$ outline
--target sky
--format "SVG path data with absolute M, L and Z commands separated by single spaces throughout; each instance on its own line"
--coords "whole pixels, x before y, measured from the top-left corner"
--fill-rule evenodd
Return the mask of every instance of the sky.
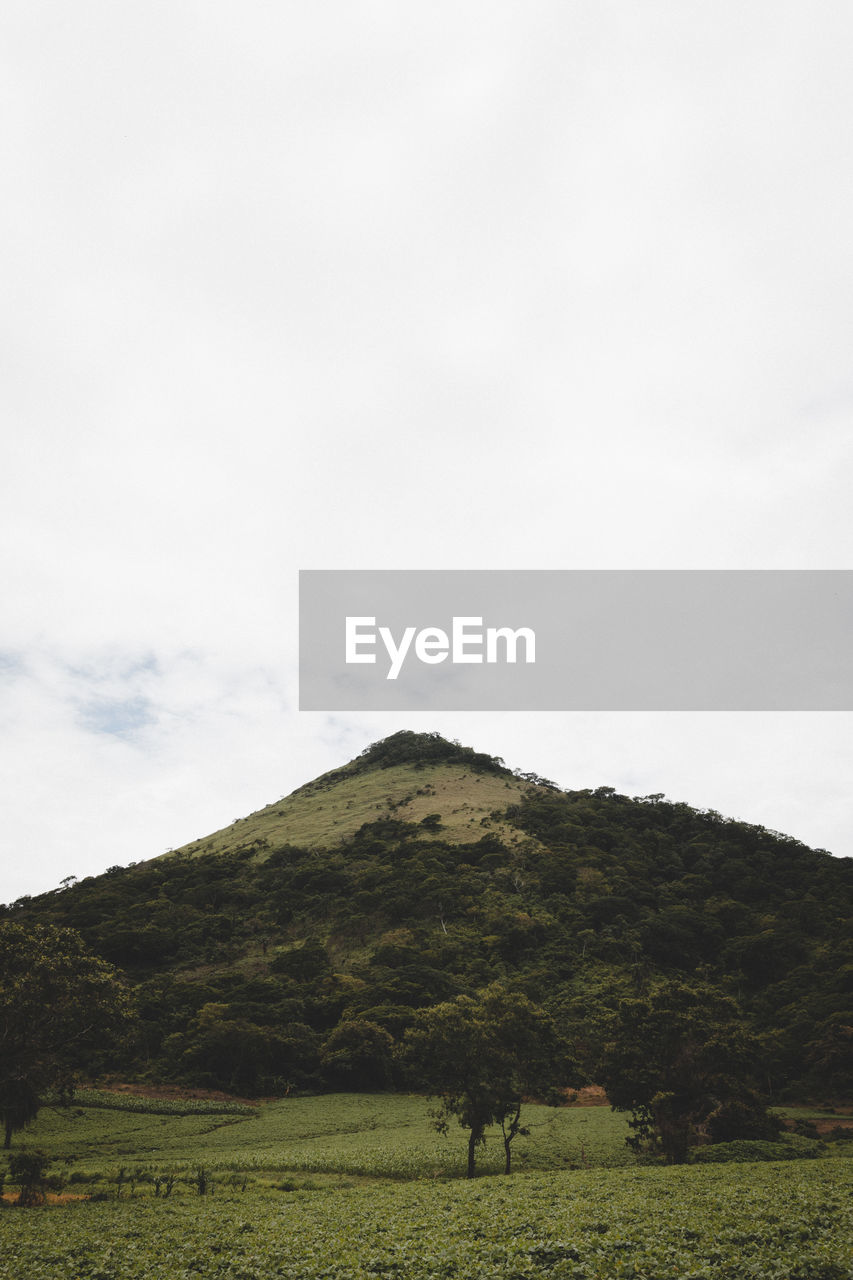
M 349 3 L 7 0 L 0 18 L 0 360 L 0 902 L 165 852 L 255 810 L 398 729 L 435 730 L 572 788 L 608 784 L 630 795 L 656 793 L 782 831 L 841 856 L 853 855 L 853 713 L 300 713 L 297 706 L 297 573 L 303 569 L 850 569 L 853 529 L 853 10 L 845 0 L 643 0 L 488 0 L 411 6 L 377 0 Z

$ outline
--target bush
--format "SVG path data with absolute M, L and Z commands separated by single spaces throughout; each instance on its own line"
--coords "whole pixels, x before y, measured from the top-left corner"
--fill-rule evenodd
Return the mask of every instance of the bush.
M 160 1098 L 94 1089 L 78 1089 L 74 1091 L 75 1115 L 84 1115 L 84 1108 L 116 1110 L 136 1113 L 181 1116 L 204 1115 L 239 1115 L 249 1117 L 257 1114 L 256 1108 L 244 1103 L 191 1098 Z M 61 1105 L 61 1099 L 57 1093 L 47 1093 L 43 1100 L 46 1105 Z
M 775 1161 L 802 1158 L 816 1158 L 821 1152 L 821 1143 L 808 1139 L 780 1141 L 750 1140 L 746 1139 L 728 1142 L 695 1149 L 692 1153 L 692 1160 L 697 1163 L 713 1163 Z
M 799 1118 L 795 1120 L 794 1129 L 794 1133 L 806 1138 L 815 1139 L 819 1138 L 819 1131 L 814 1122 L 803 1118 Z
M 22 1150 L 9 1157 L 9 1180 L 20 1187 L 17 1204 L 23 1207 L 31 1207 L 45 1202 L 48 1179 L 46 1173 L 51 1160 L 43 1150 Z
M 777 1140 L 783 1126 L 781 1118 L 774 1113 L 766 1111 L 756 1095 L 746 1099 L 732 1099 L 719 1106 L 708 1118 L 707 1129 L 713 1143 L 726 1144 L 744 1140 L 756 1140 L 772 1143 Z M 817 1137 L 817 1130 L 804 1136 Z

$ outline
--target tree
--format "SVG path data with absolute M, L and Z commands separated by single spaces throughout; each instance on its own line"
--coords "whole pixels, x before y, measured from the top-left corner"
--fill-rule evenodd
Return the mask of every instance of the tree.
M 227 1090 L 250 1096 L 266 1091 L 289 1091 L 290 1087 L 317 1084 L 312 1074 L 317 1063 L 318 1050 L 316 1033 L 302 1023 L 289 1021 L 278 1030 L 260 1025 L 243 1016 L 230 1004 L 218 1002 L 209 1002 L 204 1004 L 183 1033 L 175 1033 L 164 1041 L 164 1056 L 178 1078 L 191 1079 L 207 1087 Z
M 329 1036 L 322 1047 L 320 1058 L 324 1076 L 333 1087 L 365 1091 L 387 1089 L 390 1085 L 394 1040 L 385 1029 L 369 1021 L 354 1021 L 346 1020 L 339 1023 Z
M 22 1150 L 11 1156 L 9 1162 L 9 1181 L 19 1186 L 19 1193 L 17 1204 L 22 1207 L 31 1207 L 45 1203 L 48 1184 L 47 1172 L 50 1160 L 47 1154 L 42 1150 L 26 1151 Z
M 417 1013 L 414 1024 L 404 1033 L 403 1056 L 414 1082 L 441 1100 L 432 1122 L 440 1132 L 445 1132 L 453 1115 L 468 1133 L 467 1177 L 474 1177 L 476 1147 L 485 1143 L 485 1128 L 500 1123 L 504 1139 L 506 1173 L 510 1172 L 512 1141 L 518 1133 L 524 1133 L 520 1121 L 522 1101 L 529 1094 L 549 1094 L 566 1082 L 570 1067 L 548 1015 L 523 995 L 494 982 L 474 997 L 462 996 Z
M 621 1001 L 603 1050 L 598 1075 L 614 1110 L 631 1111 L 633 1135 L 627 1141 L 636 1149 L 658 1150 L 669 1164 L 685 1163 L 691 1145 L 703 1139 L 726 1141 L 736 1138 L 772 1138 L 779 1132 L 778 1120 L 767 1113 L 755 1085 L 760 1045 L 741 1018 L 736 1002 L 712 987 L 692 987 L 676 980 L 658 983 L 647 996 Z
M 47 926 L 23 927 L 10 922 L 0 924 L 0 1116 L 5 1132 L 5 1148 L 10 1147 L 12 1135 L 35 1118 L 47 1090 L 69 1091 L 77 1074 L 92 1056 L 114 1041 L 131 1018 L 131 996 L 114 968 L 88 951 L 81 937 L 73 930 Z

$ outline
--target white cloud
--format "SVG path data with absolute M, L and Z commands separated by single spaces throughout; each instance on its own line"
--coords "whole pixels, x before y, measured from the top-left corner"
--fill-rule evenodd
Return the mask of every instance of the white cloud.
M 195 837 L 364 746 L 364 726 L 296 714 L 294 709 L 296 572 L 299 567 L 851 567 L 849 369 L 853 322 L 850 9 L 836 2 L 654 3 L 365 5 L 65 4 L 44 0 L 5 6 L 0 105 L 3 391 L 1 646 L 21 656 L 2 733 L 9 787 L 1 896 Z M 849 852 L 847 718 L 723 719 L 585 719 L 583 756 L 569 749 L 578 718 L 500 721 L 505 756 L 563 780 L 639 778 L 638 790 L 684 789 L 691 801 L 737 812 Z M 492 721 L 465 717 L 443 728 L 490 750 Z

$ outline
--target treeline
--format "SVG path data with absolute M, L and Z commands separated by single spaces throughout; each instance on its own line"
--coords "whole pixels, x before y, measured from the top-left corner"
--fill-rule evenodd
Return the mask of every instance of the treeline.
M 339 768 L 324 774 L 296 790 L 293 795 L 327 790 L 342 780 L 378 769 L 383 770 L 410 763 L 420 770 L 436 765 L 460 765 L 474 774 L 492 774 L 508 778 L 520 777 L 526 780 L 536 780 L 551 786 L 555 785 L 529 774 L 521 774 L 508 768 L 501 758 L 479 752 L 456 741 L 447 740 L 436 732 L 416 733 L 409 730 L 402 730 L 368 746 L 356 758 Z
M 601 788 L 583 792 L 534 791 L 503 815 L 526 837 L 510 848 L 484 825 L 482 837 L 468 844 L 448 844 L 434 815 L 420 826 L 388 819 L 366 825 L 348 842 L 327 852 L 289 846 L 230 855 L 172 856 L 93 877 L 1 910 L 8 919 L 72 926 L 98 954 L 128 973 L 137 988 L 139 1029 L 123 1056 L 105 1052 L 91 1067 L 253 1094 L 315 1089 L 386 1087 L 395 1083 L 394 1050 L 419 1010 L 503 982 L 544 1007 L 578 1053 L 588 1078 L 596 1078 L 621 1001 L 640 998 L 663 978 L 714 989 L 738 1002 L 761 1043 L 765 1089 L 776 1098 L 804 1093 L 821 1101 L 850 1095 L 853 1036 L 853 866 L 776 833 L 653 797 L 632 799 Z M 461 751 L 469 768 L 482 766 L 478 754 L 432 735 L 398 735 L 369 749 L 371 766 L 400 763 L 401 754 L 430 763 Z M 483 768 L 505 771 L 502 762 L 483 756 Z

